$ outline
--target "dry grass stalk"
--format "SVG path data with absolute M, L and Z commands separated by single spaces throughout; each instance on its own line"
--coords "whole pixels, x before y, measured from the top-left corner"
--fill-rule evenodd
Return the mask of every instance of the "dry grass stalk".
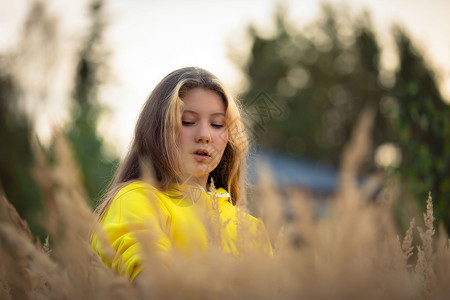
M 434 227 L 433 205 L 432 202 L 431 193 L 430 191 L 427 201 L 427 210 L 424 214 L 424 221 L 426 229 L 425 232 L 422 228 L 418 228 L 419 232 L 422 242 L 422 247 L 417 245 L 418 251 L 418 258 L 416 266 L 416 274 L 420 281 L 422 286 L 424 295 L 427 300 L 432 298 L 435 286 L 435 273 L 434 268 L 435 256 L 433 252 L 433 237 L 435 232 Z
M 44 225 L 48 232 L 50 243 L 46 242 L 46 249 L 39 245 L 34 244 L 23 230 L 12 221 L 1 219 L 0 234 L 2 240 L 1 255 L 1 267 L 8 268 L 8 275 L 1 280 L 5 293 L 0 298 L 7 297 L 9 293 L 13 299 L 77 299 L 85 297 L 94 299 L 113 298 L 123 298 L 128 294 L 133 295 L 133 289 L 127 280 L 116 275 L 103 264 L 91 248 L 89 238 L 90 232 L 96 222 L 91 210 L 87 205 L 86 198 L 81 186 L 75 179 L 77 175 L 69 146 L 63 136 L 59 135 L 56 139 L 56 161 L 61 163 L 55 167 L 51 167 L 46 160 L 42 152 L 36 152 L 37 164 L 34 173 L 45 192 L 47 196 L 46 215 Z
M 357 178 L 358 170 L 359 168 L 367 157 L 371 142 L 370 138 L 375 116 L 375 110 L 367 107 L 362 113 L 352 134 L 351 140 L 345 148 L 341 160 L 340 181 L 339 183 L 340 189 L 339 193 L 342 201 L 350 201 L 355 199 L 359 199 L 359 195 L 356 194 L 361 191 L 358 189 Z
M 279 192 L 277 192 L 267 166 L 262 164 L 261 164 L 257 166 L 259 177 L 258 187 L 254 189 L 252 199 L 253 197 L 253 202 L 257 203 L 259 210 L 259 216 L 265 224 L 270 239 L 273 243 L 278 240 L 282 231 L 284 214 L 283 209 L 284 205 L 282 197 Z
M 15 226 L 19 230 L 32 241 L 39 245 L 40 243 L 39 239 L 35 239 L 29 227 L 27 222 L 21 218 L 14 207 L 8 201 L 2 190 L 0 188 L 0 216 L 3 221 L 9 222 Z
M 409 227 L 404 238 L 401 246 L 405 260 L 406 262 L 412 256 L 414 247 L 412 246 L 413 238 L 413 230 L 415 221 L 414 217 L 413 219 L 411 219 Z

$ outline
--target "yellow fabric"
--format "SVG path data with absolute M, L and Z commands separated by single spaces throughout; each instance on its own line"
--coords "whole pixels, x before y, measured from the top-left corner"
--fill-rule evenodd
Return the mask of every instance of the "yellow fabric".
M 122 188 L 113 199 L 101 222 L 102 227 L 107 234 L 107 238 L 115 253 L 113 257 L 107 258 L 102 248 L 102 244 L 97 235 L 93 236 L 92 244 L 94 249 L 108 265 L 122 274 L 126 274 L 133 280 L 142 269 L 142 263 L 141 244 L 136 241 L 145 237 L 147 251 L 166 255 L 171 251 L 179 251 L 189 256 L 194 252 L 206 250 L 216 235 L 224 252 L 238 254 L 245 247 L 264 249 L 268 253 L 272 253 L 271 246 L 261 222 L 257 219 L 241 211 L 230 203 L 228 194 L 223 188 L 219 188 L 213 196 L 199 190 L 180 186 L 163 193 L 152 186 L 141 181 L 135 181 Z M 238 232 L 244 232 L 245 241 L 238 241 Z

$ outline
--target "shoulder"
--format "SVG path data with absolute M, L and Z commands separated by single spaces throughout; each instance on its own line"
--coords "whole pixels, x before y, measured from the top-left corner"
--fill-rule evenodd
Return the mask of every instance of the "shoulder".
M 142 181 L 133 181 L 123 186 L 114 197 L 106 214 L 105 213 L 104 221 L 112 221 L 114 220 L 120 222 L 131 217 L 135 218 L 142 216 L 154 215 L 156 211 L 165 212 L 165 206 L 163 203 L 164 199 L 161 192 L 151 185 Z
M 117 199 L 130 194 L 139 193 L 146 193 L 150 192 L 155 193 L 158 191 L 156 188 L 149 184 L 145 182 L 141 181 L 133 181 L 124 185 L 117 193 L 113 199 Z
M 140 206 L 144 205 L 145 206 L 150 204 L 153 199 L 153 201 L 157 200 L 157 201 L 161 199 L 162 193 L 157 190 L 156 188 L 149 184 L 142 181 L 134 181 L 127 184 L 121 188 L 114 198 L 112 202 L 123 206 L 124 204 L 127 206 L 132 206 L 136 205 Z

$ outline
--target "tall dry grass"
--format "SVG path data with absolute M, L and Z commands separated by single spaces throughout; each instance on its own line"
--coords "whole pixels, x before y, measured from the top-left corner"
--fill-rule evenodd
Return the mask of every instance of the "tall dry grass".
M 367 154 L 373 114 L 369 111 L 364 114 L 343 157 L 340 188 L 326 218 L 316 219 L 308 197 L 296 190 L 287 191 L 282 197 L 273 185 L 268 172 L 263 172 L 261 181 L 251 198 L 256 199 L 261 215 L 274 246 L 273 257 L 257 251 L 242 251 L 239 257 L 222 255 L 218 247 L 211 247 L 208 252 L 188 258 L 173 254 L 169 264 L 148 253 L 145 257 L 145 269 L 140 278 L 144 284 L 136 287 L 104 265 L 90 247 L 90 232 L 96 229 L 96 220 L 86 201 L 87 197 L 79 180 L 80 176 L 67 143 L 61 135 L 56 139 L 56 165 L 50 165 L 36 146 L 37 163 L 34 174 L 45 195 L 46 213 L 43 222 L 50 239 L 43 245 L 33 237 L 27 226 L 2 195 L 0 203 L 0 299 L 118 299 L 151 298 L 176 299 L 363 299 L 447 299 L 450 292 L 450 242 L 442 230 L 436 237 L 431 195 L 426 202 L 425 228 L 418 227 L 412 219 L 409 229 L 400 237 L 394 224 L 389 201 L 369 202 L 370 181 L 364 186 L 357 185 L 357 170 Z M 244 243 L 247 238 L 243 229 L 237 238 Z M 413 240 L 417 230 L 421 240 Z M 151 242 L 141 236 L 141 243 Z

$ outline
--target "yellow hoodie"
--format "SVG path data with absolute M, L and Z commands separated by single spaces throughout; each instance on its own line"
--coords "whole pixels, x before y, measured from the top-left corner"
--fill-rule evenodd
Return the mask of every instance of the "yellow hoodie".
M 93 235 L 92 244 L 95 251 L 102 257 L 103 261 L 121 274 L 126 274 L 133 280 L 142 269 L 142 254 L 141 245 L 138 241 L 145 241 L 146 250 L 158 254 L 166 255 L 172 251 L 178 251 L 189 256 L 196 251 L 205 251 L 211 243 L 218 242 L 223 251 L 237 255 L 246 248 L 261 249 L 272 255 L 272 249 L 263 225 L 259 220 L 241 211 L 229 201 L 229 194 L 221 187 L 212 195 L 199 189 L 180 185 L 164 193 L 152 186 L 142 181 L 134 181 L 123 187 L 115 196 L 100 223 L 115 254 L 107 258 L 97 233 Z M 238 232 L 243 232 L 242 238 L 238 240 Z

